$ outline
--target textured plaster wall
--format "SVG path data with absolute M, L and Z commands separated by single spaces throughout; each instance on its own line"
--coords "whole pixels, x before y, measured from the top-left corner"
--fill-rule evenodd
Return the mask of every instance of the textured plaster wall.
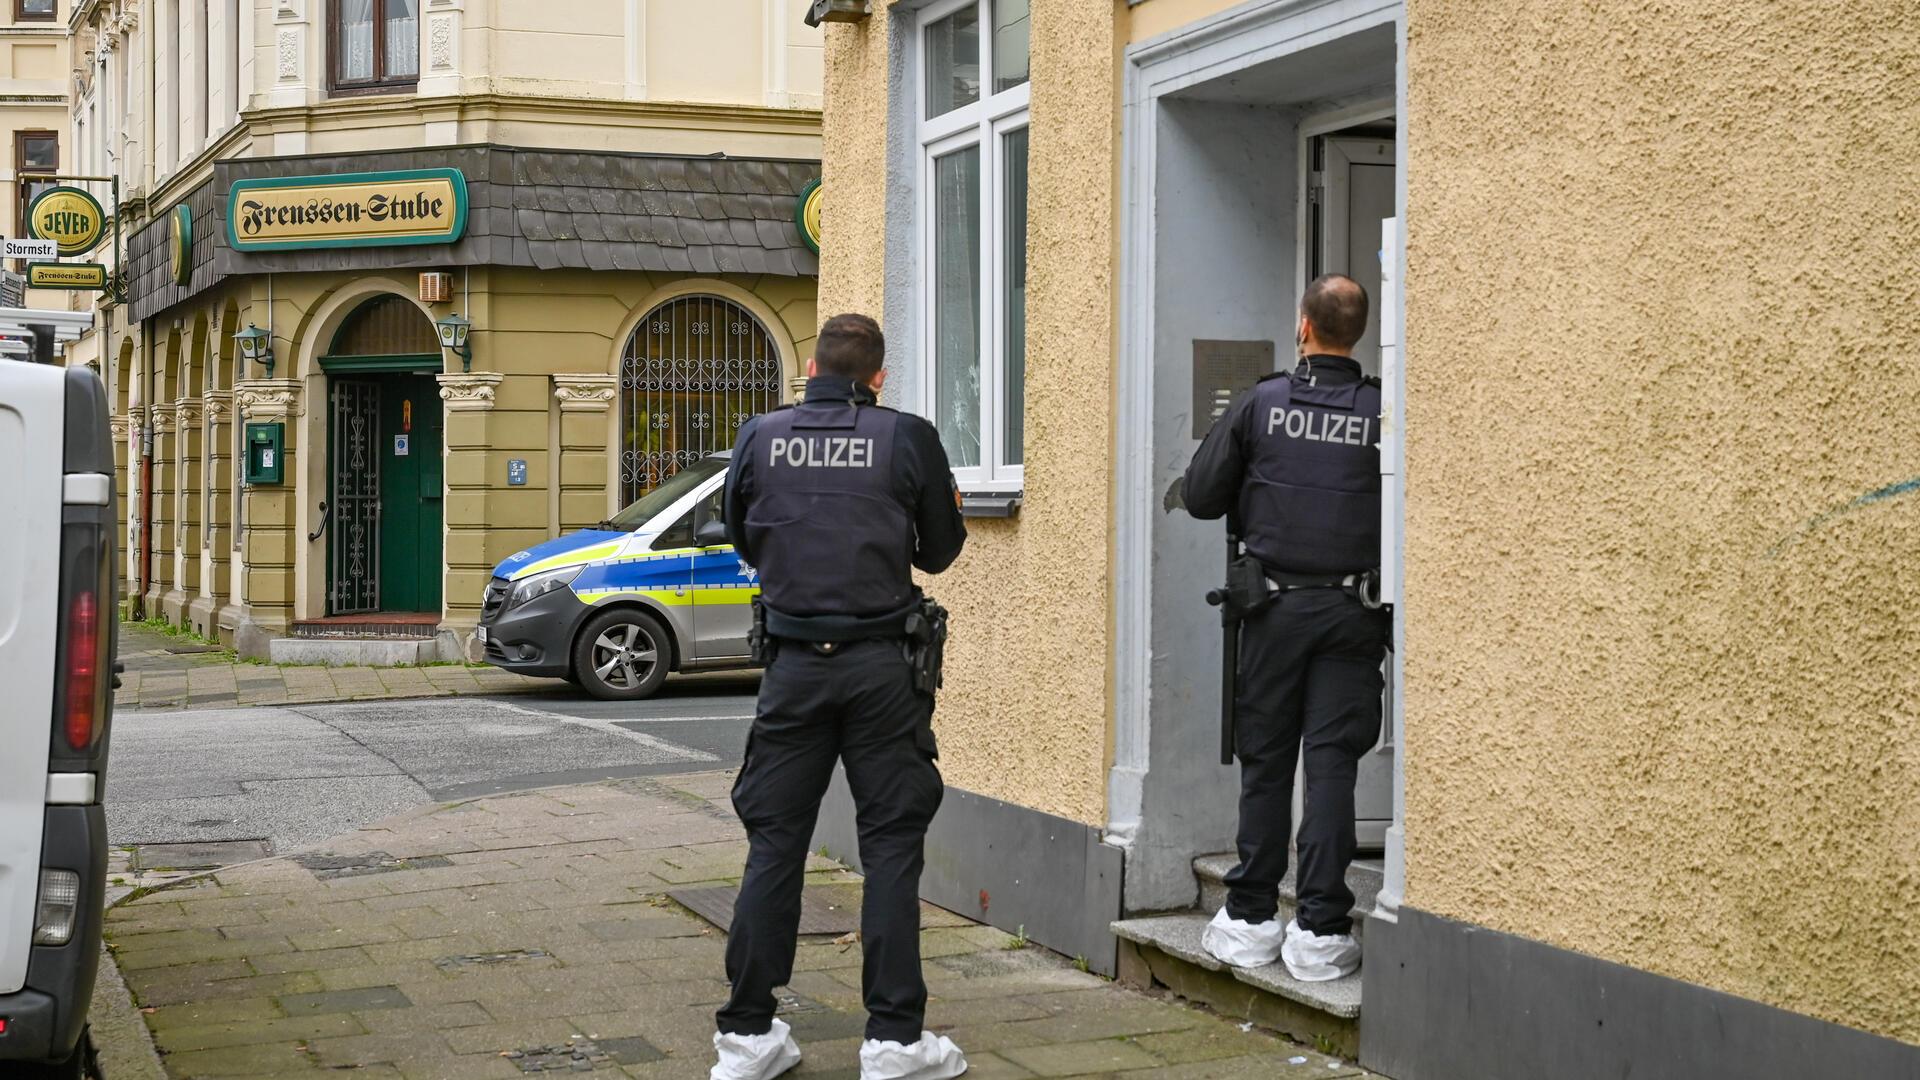
M 1577 6 L 1538 0 L 1409 0 L 1407 707 L 1408 901 L 1416 906 L 1902 1039 L 1920 1039 L 1920 578 L 1913 570 L 1920 525 L 1920 413 L 1919 222 L 1909 196 L 1920 184 L 1920 22 L 1910 4 L 1698 0 Z
M 946 780 L 959 787 L 1092 824 L 1104 819 L 1108 721 L 1108 545 L 1103 523 L 1109 515 L 1114 346 L 1112 300 L 1115 214 L 1116 20 L 1113 0 L 1053 0 L 1032 10 L 1032 116 L 1026 401 L 1025 508 L 1011 521 L 972 519 L 968 548 L 954 568 L 928 586 L 954 613 L 946 685 L 936 718 Z M 912 181 L 887 174 L 888 12 L 877 11 L 872 19 L 828 31 L 822 312 L 883 310 L 885 229 L 901 225 L 883 220 L 886 184 Z M 913 342 L 891 342 L 894 365 L 918 363 Z

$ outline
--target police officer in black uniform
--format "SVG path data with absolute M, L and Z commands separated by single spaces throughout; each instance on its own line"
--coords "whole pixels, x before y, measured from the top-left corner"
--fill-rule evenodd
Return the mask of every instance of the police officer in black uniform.
M 923 1030 L 926 991 L 920 968 L 918 890 L 925 834 L 944 794 L 931 726 L 933 696 L 915 685 L 908 625 L 923 601 L 911 578 L 911 568 L 937 574 L 954 562 L 967 538 L 949 462 L 933 425 L 875 403 L 883 378 L 884 338 L 874 319 L 850 313 L 829 319 L 819 333 L 803 402 L 754 419 L 739 434 L 725 486 L 725 517 L 731 542 L 760 575 L 765 632 L 775 653 L 766 669 L 744 761 L 731 797 L 751 844 L 725 954 L 731 996 L 717 1014 L 715 1079 L 765 1080 L 797 1064 L 799 1053 L 776 1014 L 775 988 L 789 982 L 795 953 L 804 869 L 819 807 L 837 759 L 843 763 L 855 806 L 864 884 L 861 928 L 864 996 L 869 1015 L 861 1057 L 863 1080 L 957 1077 L 967 1066 L 952 1042 Z
M 1242 625 L 1235 749 L 1242 771 L 1237 867 L 1226 877 L 1229 899 L 1204 936 L 1209 950 L 1227 962 L 1253 967 L 1282 957 L 1297 978 L 1332 979 L 1358 968 L 1359 950 L 1351 935 L 1353 896 L 1344 878 L 1356 850 L 1354 792 L 1358 761 L 1377 743 L 1382 721 L 1383 664 L 1391 618 L 1376 602 L 1380 544 L 1380 388 L 1349 355 L 1367 327 L 1368 299 L 1362 286 L 1343 275 L 1315 279 L 1304 295 L 1296 331 L 1301 357 L 1294 371 L 1269 376 L 1241 397 L 1210 431 L 1185 474 L 1182 500 L 1194 517 L 1226 517 L 1268 579 L 1268 597 Z M 1276 924 L 1277 888 L 1287 869 L 1293 778 L 1304 746 L 1305 807 L 1298 837 L 1298 918 L 1284 929 Z

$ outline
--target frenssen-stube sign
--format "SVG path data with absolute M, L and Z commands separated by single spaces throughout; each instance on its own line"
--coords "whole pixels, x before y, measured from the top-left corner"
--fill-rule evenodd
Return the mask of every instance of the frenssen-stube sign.
M 451 243 L 463 234 L 467 216 L 467 192 L 463 175 L 452 168 L 322 176 L 241 179 L 233 182 L 228 201 L 227 229 L 230 247 L 241 252 L 360 246 L 386 246 Z

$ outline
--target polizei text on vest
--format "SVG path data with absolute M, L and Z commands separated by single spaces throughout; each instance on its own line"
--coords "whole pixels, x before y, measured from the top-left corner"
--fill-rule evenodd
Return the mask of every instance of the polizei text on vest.
M 807 437 L 775 437 L 769 440 L 769 466 L 843 468 L 871 468 L 873 461 L 873 440 L 868 438 L 837 436 L 811 436 Z

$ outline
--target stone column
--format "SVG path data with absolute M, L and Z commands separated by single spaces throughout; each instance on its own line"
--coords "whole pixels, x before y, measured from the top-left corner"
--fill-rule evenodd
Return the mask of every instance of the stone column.
M 552 470 L 558 477 L 559 524 L 562 533 L 588 526 L 607 517 L 609 483 L 614 477 L 614 443 L 610 421 L 611 407 L 618 394 L 618 377 L 606 374 L 557 374 L 553 376 L 553 395 L 559 409 L 558 442 L 552 449 L 558 456 Z
M 205 492 L 202 555 L 205 574 L 199 596 L 189 606 L 195 627 L 208 637 L 218 637 L 218 613 L 232 599 L 231 564 L 231 496 L 234 473 L 232 390 L 213 390 L 205 394 L 205 469 L 203 485 Z
M 295 598 L 295 555 L 305 538 L 295 536 L 299 469 L 298 420 L 302 413 L 302 382 L 296 378 L 241 382 L 233 392 L 237 409 L 244 422 L 278 422 L 285 425 L 281 485 L 247 487 L 244 493 L 242 559 L 237 572 L 245 577 L 246 608 L 236 624 L 235 647 L 245 657 L 266 658 L 272 638 L 284 634 L 292 622 Z
M 201 478 L 204 466 L 204 406 L 198 398 L 182 398 L 175 403 L 176 452 L 175 501 L 173 547 L 175 560 L 174 587 L 168 594 L 164 609 L 169 620 L 186 626 L 186 606 L 199 595 L 202 543 Z
M 150 451 L 152 483 L 151 519 L 147 524 L 150 550 L 150 579 L 145 595 L 144 609 L 149 618 L 161 615 L 163 598 L 173 589 L 176 560 L 174 520 L 175 430 L 175 404 L 157 403 L 150 407 L 150 421 L 153 433 Z
M 117 541 L 121 548 L 119 572 L 121 584 L 118 595 L 131 601 L 137 555 L 130 525 L 135 516 L 133 504 L 134 487 L 129 464 L 136 460 L 133 433 L 135 427 L 129 414 L 110 415 L 110 430 L 113 441 L 115 465 L 114 488 L 116 505 Z
M 443 627 L 454 631 L 466 656 L 478 659 L 470 629 L 478 624 L 483 593 L 493 566 L 518 546 L 499 551 L 498 535 L 511 535 L 506 522 L 495 521 L 494 487 L 506 487 L 506 461 L 514 455 L 498 429 L 495 405 L 506 376 L 496 373 L 439 374 L 440 394 L 446 409 L 444 439 L 446 459 L 445 562 Z

